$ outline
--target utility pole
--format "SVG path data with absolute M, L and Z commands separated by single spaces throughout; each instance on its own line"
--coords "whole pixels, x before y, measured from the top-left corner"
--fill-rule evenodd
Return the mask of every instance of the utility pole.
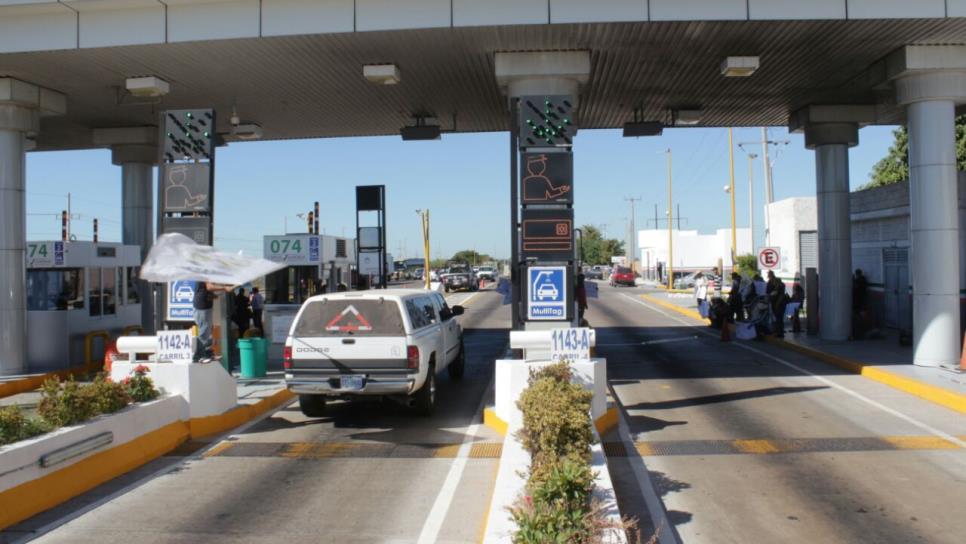
M 423 210 L 420 209 L 415 211 L 420 216 L 423 236 L 424 254 L 424 282 L 426 290 L 430 289 L 431 280 L 430 247 L 430 232 L 429 209 Z
M 755 249 L 755 236 L 754 213 L 754 196 L 753 173 L 753 165 L 754 161 L 757 157 L 757 154 L 753 153 L 748 153 L 748 164 L 749 186 L 749 223 L 751 234 L 751 251 L 753 255 L 756 254 Z
M 731 219 L 732 241 L 731 253 L 732 261 L 732 271 L 735 268 L 737 255 L 737 243 L 735 213 L 735 183 L 733 130 L 730 126 L 728 132 L 729 154 L 730 190 Z
M 642 197 L 625 197 L 624 200 L 630 202 L 630 215 L 628 221 L 627 245 L 626 247 L 625 254 L 627 258 L 627 264 L 633 271 L 634 267 L 634 261 L 636 256 L 635 241 L 636 236 L 635 229 L 635 201 L 642 201 Z
M 673 221 L 672 176 L 672 152 L 670 148 L 665 150 L 667 161 L 667 195 L 668 199 L 667 212 L 668 234 L 668 260 L 667 264 L 668 274 L 668 290 L 673 289 Z

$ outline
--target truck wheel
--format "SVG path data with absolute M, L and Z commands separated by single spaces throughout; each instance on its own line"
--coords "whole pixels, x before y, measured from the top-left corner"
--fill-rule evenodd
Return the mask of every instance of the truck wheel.
M 465 371 L 465 348 L 461 339 L 459 355 L 457 357 L 447 368 L 448 374 L 451 380 L 458 381 L 462 379 Z
M 431 416 L 433 412 L 435 401 L 435 363 L 430 363 L 426 380 L 422 388 L 413 395 L 413 407 L 418 414 L 422 416 Z
M 450 290 L 449 286 L 445 286 L 444 289 L 447 294 L 448 292 L 449 294 Z
M 299 405 L 300 409 L 305 416 L 313 418 L 324 417 L 326 398 L 322 395 L 300 394 L 299 397 Z

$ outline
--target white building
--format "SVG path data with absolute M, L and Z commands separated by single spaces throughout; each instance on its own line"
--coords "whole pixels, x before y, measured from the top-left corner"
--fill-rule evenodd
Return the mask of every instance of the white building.
M 726 269 L 731 268 L 731 228 L 717 230 L 714 234 L 701 234 L 696 230 L 672 230 L 673 252 L 673 267 L 675 272 L 681 271 L 708 270 L 717 266 L 720 259 Z M 651 229 L 638 231 L 639 256 L 641 269 L 647 277 L 656 277 L 657 266 L 665 267 L 668 260 L 668 231 L 664 229 Z M 752 250 L 751 232 L 749 228 L 738 228 L 736 232 L 737 238 L 737 255 L 750 254 Z
M 817 246 L 817 210 L 815 197 L 794 197 L 765 205 L 765 212 L 769 218 L 770 230 L 767 246 L 778 248 L 780 253 L 780 267 L 774 272 L 790 286 L 799 277 L 805 277 L 805 268 L 818 267 Z

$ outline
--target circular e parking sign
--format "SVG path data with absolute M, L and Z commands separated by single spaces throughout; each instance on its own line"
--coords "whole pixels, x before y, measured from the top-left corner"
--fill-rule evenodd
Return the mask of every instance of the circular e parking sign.
M 758 256 L 758 261 L 761 268 L 767 270 L 774 270 L 780 268 L 780 249 L 776 247 L 766 247 L 760 249 Z

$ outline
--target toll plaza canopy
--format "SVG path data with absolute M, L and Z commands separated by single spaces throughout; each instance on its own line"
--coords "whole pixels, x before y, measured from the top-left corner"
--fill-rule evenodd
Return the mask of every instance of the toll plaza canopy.
M 462 132 L 507 130 L 507 107 L 494 76 L 494 56 L 496 52 L 583 50 L 590 52 L 591 73 L 581 92 L 580 127 L 609 128 L 622 126 L 640 106 L 640 119 L 671 124 L 674 109 L 700 109 L 702 126 L 787 125 L 790 112 L 811 104 L 875 104 L 874 123 L 901 123 L 905 114 L 885 87 L 887 54 L 907 44 L 966 44 L 966 0 L 573 0 L 163 0 L 0 0 L 0 77 L 7 76 L 64 94 L 67 114 L 42 118 L 35 149 L 70 149 L 106 147 L 91 129 L 156 125 L 159 110 L 210 106 L 220 112 L 218 131 L 227 133 L 232 106 L 244 120 L 260 124 L 265 139 L 397 134 L 416 114 L 436 117 L 444 129 Z M 126 78 L 154 75 L 170 83 L 170 92 L 159 99 L 137 99 L 124 92 Z M 719 67 L 726 56 L 759 56 L 760 66 L 752 78 L 723 78 Z M 361 77 L 364 64 L 396 64 L 402 77 L 398 85 L 374 85 Z

